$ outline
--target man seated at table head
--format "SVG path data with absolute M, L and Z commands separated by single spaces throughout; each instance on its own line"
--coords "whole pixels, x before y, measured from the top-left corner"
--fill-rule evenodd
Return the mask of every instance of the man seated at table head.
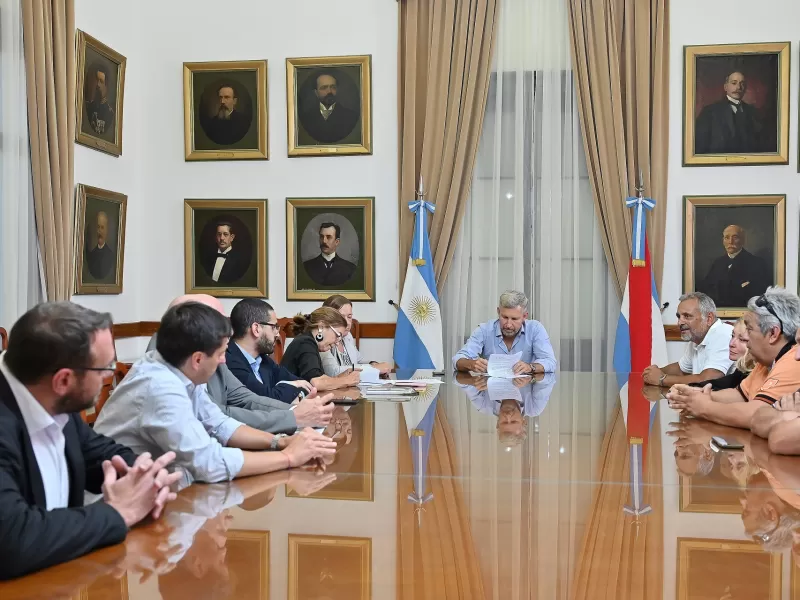
M 711 391 L 711 383 L 701 389 L 684 384 L 675 385 L 667 394 L 667 398 L 674 409 L 724 425 L 750 429 L 752 419 L 759 408 L 765 405 L 773 405 L 783 397 L 800 389 L 800 363 L 796 359 L 796 352 L 792 352 L 800 324 L 800 298 L 782 287 L 771 287 L 762 295 L 749 300 L 744 318 L 749 336 L 748 349 L 757 365 L 741 384 L 735 388 Z
M 330 420 L 330 412 L 324 407 L 329 398 L 316 396 L 310 385 L 306 384 L 305 399 L 295 389 L 294 404 L 290 405 L 269 395 L 259 395 L 249 390 L 231 371 L 225 363 L 220 363 L 207 385 L 207 392 L 212 401 L 227 415 L 249 426 L 272 433 L 293 433 L 299 428 L 309 426 L 326 425 Z M 190 301 L 198 302 L 214 309 L 224 315 L 224 308 L 218 298 L 205 294 L 190 294 L 177 297 L 170 304 L 168 308 Z M 147 348 L 148 352 L 156 349 L 157 334 L 153 334 Z
M 133 450 L 93 431 L 81 418 L 79 412 L 93 406 L 106 378 L 115 371 L 115 355 L 111 316 L 67 302 L 41 303 L 24 314 L 11 329 L 7 351 L 0 356 L 0 579 L 8 579 L 71 560 L 98 548 L 122 542 L 131 527 L 149 515 L 158 518 L 165 504 L 176 497 L 168 487 L 180 478 L 180 473 L 169 475 L 165 467 L 175 458 L 170 451 L 154 461 L 148 453 L 137 457 Z M 84 507 L 84 491 L 103 495 L 102 500 Z
M 729 357 L 729 347 L 733 326 L 717 319 L 715 302 L 708 296 L 700 292 L 691 292 L 680 297 L 676 314 L 682 340 L 689 342 L 683 356 L 679 361 L 660 368 L 656 365 L 649 365 L 642 374 L 645 384 L 667 387 L 682 383 L 686 384 L 719 378 L 729 373 L 734 363 Z
M 226 363 L 231 372 L 252 392 L 291 404 L 297 398 L 298 393 L 304 396 L 316 390 L 310 382 L 301 379 L 274 361 L 270 356 L 274 351 L 276 337 L 279 331 L 277 317 L 272 306 L 265 301 L 255 298 L 247 298 L 238 302 L 231 312 L 231 321 L 233 336 L 226 353 Z M 324 408 L 327 419 L 323 425 L 330 421 L 334 405 L 328 404 Z
M 308 428 L 288 439 L 283 433 L 275 435 L 252 428 L 224 414 L 208 396 L 205 385 L 225 359 L 225 353 L 231 332 L 230 321 L 217 310 L 198 302 L 186 302 L 170 308 L 161 319 L 156 349 L 137 361 L 106 403 L 95 424 L 95 431 L 107 434 L 139 451 L 156 451 L 173 450 L 177 456 L 176 462 L 186 473 L 186 482 L 199 481 L 212 483 L 299 466 L 335 452 L 336 443 Z M 261 453 L 256 450 L 278 450 Z
M 542 324 L 537 321 L 528 319 L 528 299 L 522 292 L 510 290 L 502 292 L 497 310 L 498 318 L 479 325 L 474 331 L 464 346 L 452 359 L 454 370 L 486 373 L 488 369 L 488 357 L 493 354 L 513 355 L 521 352 L 520 360 L 513 367 L 514 373 L 523 375 L 556 371 L 557 362 L 548 335 Z

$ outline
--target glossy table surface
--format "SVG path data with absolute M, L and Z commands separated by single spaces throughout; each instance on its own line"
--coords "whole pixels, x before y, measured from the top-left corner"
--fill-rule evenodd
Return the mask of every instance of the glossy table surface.
M 464 377 L 427 388 L 420 397 L 404 402 L 381 400 L 338 409 L 328 432 L 340 442 L 339 452 L 324 474 L 307 471 L 283 472 L 216 485 L 196 485 L 182 491 L 160 522 L 135 527 L 124 544 L 100 550 L 75 561 L 0 586 L 0 598 L 148 599 L 152 598 L 323 599 L 639 599 L 800 599 L 800 584 L 792 546 L 800 543 L 800 460 L 770 455 L 766 443 L 745 432 L 680 418 L 662 399 L 658 389 L 632 386 L 621 397 L 617 375 L 563 372 L 526 387 Z M 712 434 L 737 439 L 745 445 L 742 451 L 714 452 L 709 444 Z

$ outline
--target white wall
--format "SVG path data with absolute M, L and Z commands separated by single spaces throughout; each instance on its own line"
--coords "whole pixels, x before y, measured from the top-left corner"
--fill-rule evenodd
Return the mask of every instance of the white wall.
M 392 0 L 345 0 L 332 11 L 327 3 L 311 0 L 296 0 L 291 2 L 243 0 L 224 10 L 236 13 L 236 18 L 221 18 L 219 4 L 205 0 L 116 2 L 113 10 L 97 0 L 77 0 L 76 25 L 128 57 L 122 157 L 116 159 L 78 145 L 76 152 L 76 180 L 129 194 L 124 280 L 125 292 L 119 296 L 76 297 L 77 302 L 112 311 L 117 321 L 157 321 L 172 298 L 184 293 L 183 201 L 187 198 L 231 199 L 268 198 L 268 300 L 282 317 L 319 307 L 319 302 L 286 302 L 286 243 L 285 206 L 287 197 L 375 196 L 376 302 L 355 305 L 355 317 L 366 322 L 396 321 L 396 311 L 386 301 L 398 298 L 397 98 L 398 6 Z M 338 55 L 371 53 L 373 82 L 373 156 L 287 158 L 285 58 L 292 57 Z M 185 162 L 183 142 L 183 62 L 266 59 L 268 63 L 270 161 Z M 371 342 L 369 359 L 390 359 L 392 341 Z M 142 342 L 131 342 L 117 353 L 141 351 Z M 222 300 L 229 311 L 236 299 Z
M 795 0 L 765 0 L 757 4 L 743 0 L 670 0 L 670 144 L 665 267 L 661 301 L 670 301 L 670 306 L 664 314 L 665 322 L 675 323 L 674 309 L 682 289 L 682 220 L 684 195 L 733 194 L 785 194 L 787 198 L 786 257 L 786 288 L 797 290 L 798 254 L 798 198 L 800 194 L 800 176 L 797 169 L 798 61 L 798 40 L 800 36 L 800 4 Z M 789 165 L 746 167 L 682 167 L 683 46 L 720 43 L 791 41 Z M 671 444 L 662 447 L 664 466 L 664 513 L 665 598 L 674 596 L 677 538 L 683 536 L 735 539 L 744 539 L 741 518 L 736 515 L 705 515 L 679 512 L 677 474 L 668 465 L 673 461 Z M 675 413 L 661 404 L 661 425 L 675 420 Z M 682 351 L 683 343 L 669 343 L 670 358 L 675 359 Z M 784 579 L 788 582 L 787 560 L 784 556 Z M 788 597 L 788 585 L 784 585 L 783 598 Z
M 798 61 L 798 40 L 800 36 L 800 4 L 795 0 L 763 0 L 754 11 L 754 4 L 745 0 L 670 0 L 670 87 L 669 94 L 670 122 L 667 220 L 664 275 L 662 281 L 662 302 L 669 302 L 670 306 L 664 313 L 665 323 L 675 323 L 675 309 L 682 290 L 683 195 L 772 194 L 785 194 L 787 199 L 786 254 L 786 288 L 797 291 L 798 253 L 798 198 L 800 194 L 800 176 L 797 169 Z M 774 42 L 791 41 L 791 48 L 789 165 L 778 166 L 682 167 L 683 50 L 683 46 L 722 43 Z M 680 354 L 683 343 L 670 343 L 670 359 Z

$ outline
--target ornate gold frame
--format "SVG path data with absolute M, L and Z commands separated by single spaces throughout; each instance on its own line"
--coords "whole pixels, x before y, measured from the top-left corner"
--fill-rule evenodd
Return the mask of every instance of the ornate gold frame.
M 287 275 L 287 300 L 324 300 L 332 294 L 341 293 L 351 300 L 375 301 L 375 272 L 374 197 L 335 197 L 333 198 L 287 198 L 286 202 L 287 248 L 286 253 Z M 296 254 L 295 208 L 306 208 L 310 207 L 325 208 L 335 211 L 340 208 L 362 207 L 364 211 L 364 260 L 365 288 L 359 291 L 330 289 L 309 291 L 297 289 L 296 271 L 301 260 Z
M 764 553 L 770 556 L 770 572 L 769 595 L 768 600 L 780 600 L 781 596 L 782 572 L 782 554 L 776 553 L 765 553 L 756 542 L 747 541 L 712 539 L 686 538 L 678 537 L 677 542 L 677 549 L 678 561 L 676 572 L 676 595 L 678 600 L 688 600 L 689 596 L 688 582 L 689 562 L 689 551 L 694 549 L 702 550 L 706 553 L 715 551 L 740 552 L 760 554 Z
M 775 237 L 776 245 L 775 262 L 776 270 L 775 284 L 779 286 L 785 286 L 786 238 L 786 195 L 746 195 L 724 196 L 696 196 L 684 196 L 684 225 L 683 292 L 695 291 L 696 280 L 693 272 L 694 258 L 695 214 L 694 208 L 700 206 L 743 206 L 764 205 L 773 206 L 775 211 Z M 717 316 L 724 318 L 737 318 L 743 315 L 746 307 L 718 307 Z
M 226 535 L 228 542 L 232 540 L 258 542 L 259 561 L 261 565 L 261 569 L 260 574 L 262 578 L 258 587 L 261 591 L 260 600 L 269 600 L 270 596 L 270 531 L 229 529 Z M 231 571 L 236 571 L 236 565 L 227 565 Z
M 693 502 L 692 493 L 692 476 L 681 475 L 681 480 L 679 490 L 679 512 L 720 514 L 733 514 L 740 515 L 742 512 L 741 504 L 737 501 L 735 505 L 715 504 L 702 504 Z
M 124 104 L 124 86 L 126 67 L 126 57 L 120 54 L 88 34 L 80 30 L 76 30 L 76 92 L 75 96 L 76 106 L 76 119 L 75 142 L 102 151 L 117 157 L 122 154 L 123 114 Z M 117 77 L 116 102 L 115 109 L 118 121 L 115 126 L 115 143 L 110 143 L 82 132 L 85 77 L 84 78 L 86 47 L 90 46 L 98 53 L 118 64 Z
M 269 160 L 268 94 L 267 60 L 244 61 L 190 62 L 183 62 L 184 132 L 185 160 L 189 161 L 202 160 Z M 258 120 L 258 149 L 212 150 L 198 150 L 193 147 L 194 131 L 194 103 L 192 83 L 192 77 L 195 72 L 204 71 L 216 71 L 222 72 L 237 71 L 257 71 L 257 88 L 260 93 L 255 100 L 255 115 Z
M 218 297 L 234 297 L 238 298 L 251 297 L 267 297 L 268 281 L 268 260 L 266 239 L 268 230 L 267 221 L 267 199 L 244 200 L 236 199 L 184 199 L 184 252 L 185 274 L 185 293 L 203 293 Z M 254 245 L 254 256 L 261 261 L 257 270 L 257 285 L 254 289 L 250 287 L 234 288 L 200 287 L 195 285 L 194 278 L 194 209 L 215 209 L 224 210 L 257 209 L 257 239 Z
M 287 119 L 288 157 L 307 156 L 326 156 L 372 154 L 372 122 L 371 73 L 371 55 L 349 55 L 345 56 L 294 58 L 286 58 L 287 82 Z M 295 71 L 297 67 L 324 66 L 330 67 L 359 65 L 361 69 L 361 75 L 362 139 L 360 144 L 344 144 L 321 146 L 298 146 L 296 142 L 296 80 Z
M 776 42 L 772 43 L 728 44 L 693 46 L 684 46 L 683 129 L 683 166 L 696 166 L 788 164 L 789 154 L 790 86 L 790 42 Z M 695 60 L 698 56 L 727 55 L 733 54 L 777 54 L 779 58 L 778 124 L 778 151 L 774 153 L 759 153 L 740 155 L 718 154 L 708 154 L 698 155 L 694 154 L 695 128 L 694 106 L 696 93 L 696 77 Z
M 78 183 L 76 194 L 75 227 L 74 241 L 75 245 L 75 293 L 80 295 L 101 294 L 121 294 L 123 290 L 123 277 L 127 196 L 123 194 Z M 120 216 L 118 226 L 116 265 L 116 278 L 114 285 L 82 284 L 83 258 L 86 232 L 83 226 L 85 218 L 87 196 L 98 198 L 110 202 L 120 204 Z
M 333 536 L 324 536 L 293 534 L 288 534 L 289 563 L 288 582 L 288 600 L 300 600 L 298 593 L 298 579 L 303 575 L 299 563 L 299 550 L 301 545 L 313 545 L 357 548 L 361 550 L 361 590 L 360 597 L 351 600 L 369 600 L 372 596 L 371 568 L 372 570 L 371 554 L 372 538 Z

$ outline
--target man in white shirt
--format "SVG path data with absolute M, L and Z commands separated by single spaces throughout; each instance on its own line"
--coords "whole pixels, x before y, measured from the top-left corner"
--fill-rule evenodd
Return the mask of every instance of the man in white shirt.
M 729 357 L 729 347 L 733 326 L 717 319 L 715 302 L 707 295 L 698 291 L 680 296 L 677 314 L 682 340 L 690 342 L 679 362 L 672 363 L 662 368 L 652 365 L 646 368 L 643 374 L 645 384 L 667 387 L 677 384 L 686 384 L 719 378 L 727 374 L 734 363 Z
M 115 371 L 115 356 L 111 316 L 65 302 L 39 304 L 20 318 L 11 330 L 7 351 L 0 358 L 0 579 L 8 579 L 71 560 L 102 547 L 123 542 L 129 529 L 149 515 L 158 518 L 166 502 L 176 498 L 169 488 L 181 474 L 168 474 L 165 468 L 175 457 L 170 451 L 154 461 L 148 453 L 137 457 L 132 450 L 94 432 L 81 418 L 79 412 L 92 406 L 102 387 L 104 377 Z M 84 491 L 103 495 L 101 500 L 84 507 Z
M 230 320 L 213 308 L 196 302 L 188 302 L 171 307 L 162 317 L 155 349 L 137 361 L 106 403 L 95 424 L 95 430 L 112 436 L 134 449 L 154 451 L 172 450 L 177 454 L 176 464 L 186 472 L 187 482 L 198 481 L 212 483 L 299 466 L 311 460 L 334 454 L 336 443 L 308 428 L 290 438 L 257 430 L 225 415 L 207 394 L 206 383 L 224 360 L 231 331 Z M 278 452 L 253 452 L 270 449 Z

